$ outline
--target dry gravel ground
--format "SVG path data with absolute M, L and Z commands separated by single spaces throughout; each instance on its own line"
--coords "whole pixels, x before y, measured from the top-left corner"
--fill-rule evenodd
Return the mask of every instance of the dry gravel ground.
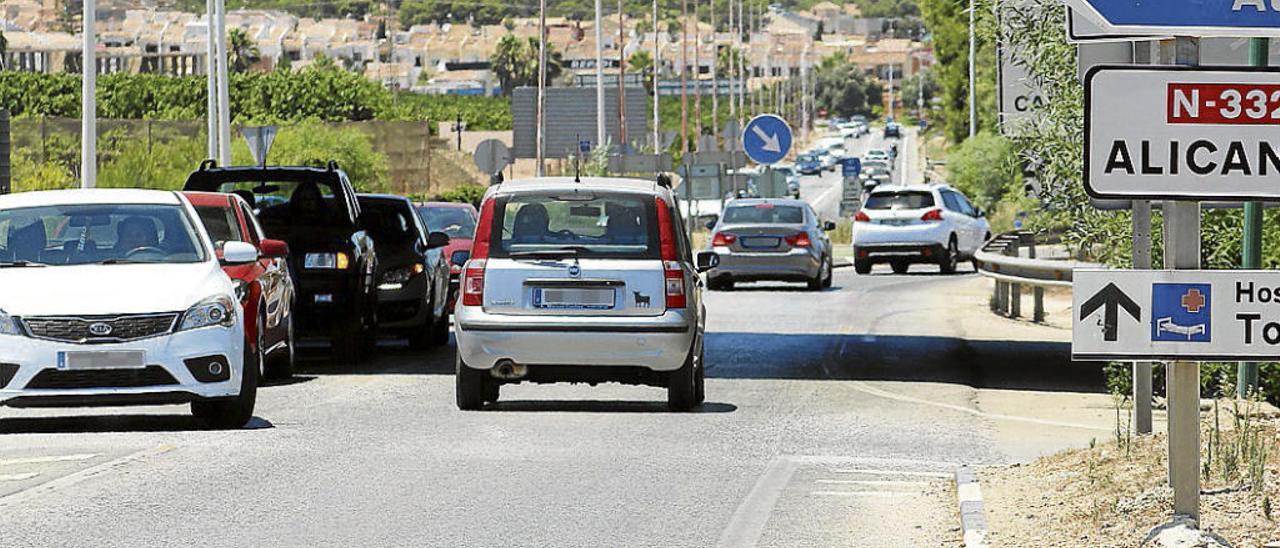
M 1132 438 L 1113 435 L 1088 448 L 1067 450 L 1025 464 L 985 468 L 980 474 L 989 531 L 988 539 L 992 547 L 1140 547 L 1150 529 L 1171 519 L 1172 492 L 1167 485 L 1167 438 L 1162 434 Z M 1274 409 L 1262 412 L 1237 403 L 1219 402 L 1216 429 L 1212 404 L 1202 415 L 1202 464 L 1209 463 L 1208 475 L 1202 474 L 1201 528 L 1217 533 L 1237 547 L 1259 547 L 1280 539 L 1280 442 Z M 1250 489 L 1256 479 L 1259 490 Z

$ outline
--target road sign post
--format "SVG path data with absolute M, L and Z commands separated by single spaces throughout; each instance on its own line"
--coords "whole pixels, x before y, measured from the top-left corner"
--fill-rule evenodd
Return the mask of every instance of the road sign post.
M 1262 227 L 1263 219 L 1261 203 L 1252 201 L 1244 203 L 1243 252 L 1242 268 L 1255 269 L 1261 267 Z M 1245 362 L 1238 365 L 1237 378 L 1237 397 L 1248 398 L 1258 389 L 1258 363 Z M 1254 38 L 1250 40 L 1249 49 L 1250 65 L 1257 67 L 1268 66 L 1269 38 Z

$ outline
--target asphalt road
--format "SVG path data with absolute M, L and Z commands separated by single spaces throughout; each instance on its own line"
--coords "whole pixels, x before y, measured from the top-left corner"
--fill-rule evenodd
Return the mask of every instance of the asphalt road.
M 868 150 L 875 149 L 888 150 L 892 144 L 898 144 L 900 153 L 895 160 L 892 182 L 896 184 L 909 184 L 923 182 L 923 175 L 919 169 L 915 155 L 915 142 L 917 134 L 916 128 L 904 128 L 903 137 L 899 139 L 884 139 L 882 132 L 877 130 L 859 138 L 846 140 L 846 148 L 852 156 L 862 157 Z M 833 171 L 825 171 L 821 174 L 802 176 L 800 188 L 801 197 L 812 204 L 819 216 L 825 219 L 838 219 L 843 178 L 838 167 Z
M 421 353 L 388 343 L 374 362 L 355 369 L 324 360 L 324 347 L 313 347 L 296 380 L 262 389 L 253 430 L 202 431 L 180 407 L 0 411 L 0 546 L 585 546 L 950 546 L 957 536 L 949 474 L 958 464 L 1007 462 L 1019 450 L 1001 434 L 1002 422 L 972 411 L 976 389 L 1097 390 L 1097 373 L 1068 367 L 1063 343 L 970 342 L 963 337 L 967 317 L 938 312 L 937 303 L 972 275 L 941 277 L 923 267 L 918 274 L 861 276 L 839 269 L 832 290 L 808 293 L 797 286 L 759 285 L 709 294 L 708 401 L 696 413 L 667 413 L 664 390 L 640 387 L 567 385 L 504 387 L 501 403 L 481 412 L 460 412 L 453 406 L 452 346 Z

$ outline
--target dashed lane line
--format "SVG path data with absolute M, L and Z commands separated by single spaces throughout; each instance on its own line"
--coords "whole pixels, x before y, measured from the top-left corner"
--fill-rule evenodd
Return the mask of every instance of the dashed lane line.
M 22 481 L 34 478 L 40 475 L 36 472 L 32 472 L 30 473 L 4 474 L 0 474 L 0 482 L 5 482 Z
M 68 487 L 109 472 L 133 462 L 168 452 L 177 447 L 172 445 L 162 445 L 142 450 L 119 458 L 104 462 L 62 477 L 46 482 L 0 497 L 0 508 L 35 499 L 62 488 Z
M 38 464 L 62 462 L 81 461 L 88 460 L 98 456 L 100 454 L 87 453 L 85 454 L 76 454 L 56 456 L 29 457 L 0 460 L 0 466 L 5 466 L 29 464 Z

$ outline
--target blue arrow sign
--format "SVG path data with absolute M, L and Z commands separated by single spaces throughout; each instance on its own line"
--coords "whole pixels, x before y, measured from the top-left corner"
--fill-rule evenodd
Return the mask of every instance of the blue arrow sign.
M 778 162 L 784 159 L 789 151 L 792 143 L 792 132 L 785 120 L 778 116 L 770 114 L 764 114 L 753 117 L 743 130 L 743 149 L 747 156 L 759 164 L 770 165 Z
M 1067 0 L 1070 4 L 1111 32 L 1145 35 L 1207 36 L 1280 36 L 1280 11 L 1274 10 L 1271 0 Z

